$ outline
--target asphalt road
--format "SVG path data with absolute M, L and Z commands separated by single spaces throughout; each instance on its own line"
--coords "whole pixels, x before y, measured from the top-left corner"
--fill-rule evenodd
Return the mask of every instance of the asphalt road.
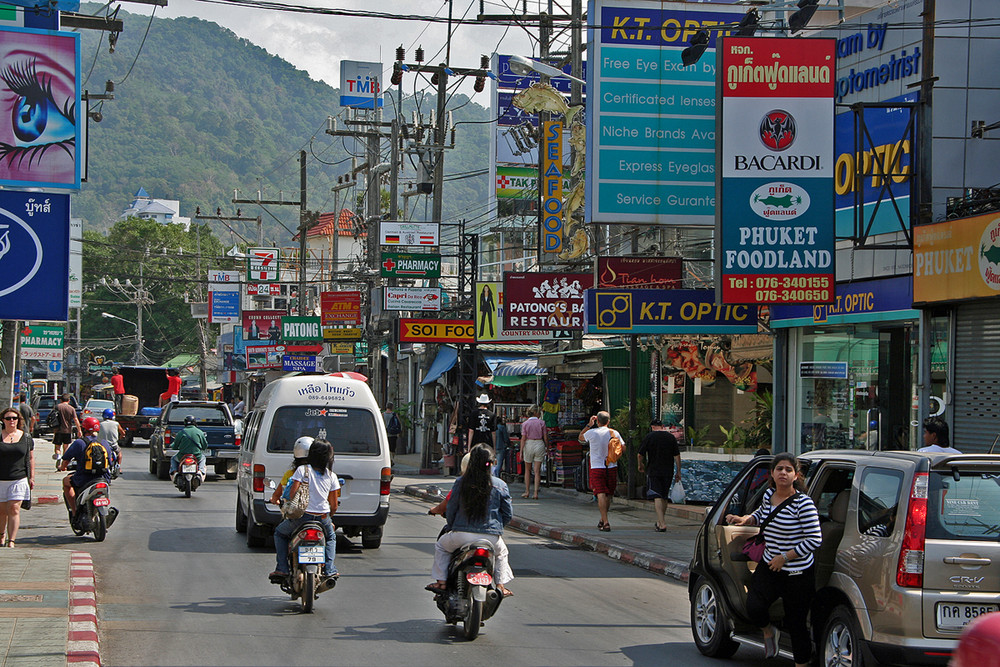
M 88 543 L 97 571 L 102 658 L 105 665 L 487 665 L 673 665 L 720 664 L 699 654 L 690 637 L 686 588 L 676 581 L 543 539 L 507 532 L 516 580 L 509 585 L 516 595 L 506 600 L 473 643 L 461 638 L 461 627 L 448 626 L 423 587 L 430 579 L 431 553 L 442 519 L 426 515 L 427 503 L 395 493 L 382 548 L 368 552 L 340 538 L 337 564 L 342 576 L 337 588 L 320 596 L 313 614 L 306 614 L 266 579 L 274 564 L 273 549 L 250 550 L 234 528 L 235 482 L 213 477 L 187 500 L 171 484 L 146 474 L 145 449 L 135 448 L 128 474 L 114 483 L 112 497 L 121 514 L 104 543 Z M 759 650 L 743 648 L 731 664 L 760 664 Z

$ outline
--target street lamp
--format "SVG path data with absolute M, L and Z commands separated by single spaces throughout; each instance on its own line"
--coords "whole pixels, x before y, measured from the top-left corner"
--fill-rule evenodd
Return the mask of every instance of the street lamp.
M 137 340 L 136 345 L 136 350 L 134 354 L 134 363 L 138 365 L 140 363 L 142 346 L 142 340 L 141 331 L 139 325 L 136 323 L 126 319 L 107 312 L 101 312 L 102 317 L 107 318 L 116 319 L 132 325 L 136 328 L 136 336 Z
M 566 73 L 561 70 L 546 64 L 522 56 L 512 55 L 509 59 L 509 65 L 510 71 L 517 75 L 524 76 L 534 72 L 550 77 L 560 77 L 565 78 L 585 86 L 585 81 Z

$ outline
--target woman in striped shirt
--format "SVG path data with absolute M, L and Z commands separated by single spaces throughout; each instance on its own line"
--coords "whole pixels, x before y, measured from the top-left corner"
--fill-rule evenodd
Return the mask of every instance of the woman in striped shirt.
M 729 515 L 725 518 L 730 525 L 750 526 L 761 525 L 774 510 L 787 500 L 792 499 L 764 527 L 765 548 L 763 560 L 754 570 L 748 591 L 747 610 L 751 620 L 763 630 L 766 659 L 778 654 L 779 630 L 770 623 L 769 608 L 778 597 L 782 598 L 784 606 L 784 626 L 790 634 L 795 665 L 805 667 L 811 658 L 812 646 L 806 620 L 815 591 L 814 552 L 820 545 L 822 538 L 816 506 L 806 493 L 796 458 L 787 452 L 775 456 L 770 465 L 770 488 L 765 492 L 761 505 L 752 513 L 745 516 Z

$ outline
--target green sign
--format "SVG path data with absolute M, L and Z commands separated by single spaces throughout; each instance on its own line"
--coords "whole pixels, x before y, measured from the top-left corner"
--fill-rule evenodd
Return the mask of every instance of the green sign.
M 360 365 L 367 364 L 368 360 L 368 345 L 367 341 L 361 341 L 356 343 L 354 352 L 355 356 L 355 363 Z
M 440 278 L 441 256 L 437 254 L 403 253 L 394 253 L 382 252 L 381 257 L 381 276 L 388 278 L 395 277 L 418 278 Z
M 21 348 L 20 359 L 49 360 L 63 360 L 64 329 L 60 327 L 28 325 L 21 330 L 20 343 Z
M 284 342 L 303 341 L 321 341 L 323 338 L 319 316 L 304 317 L 282 316 L 282 338 Z

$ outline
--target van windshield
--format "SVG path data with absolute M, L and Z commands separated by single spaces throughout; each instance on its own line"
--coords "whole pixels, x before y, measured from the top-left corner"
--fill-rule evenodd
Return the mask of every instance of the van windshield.
M 931 472 L 929 482 L 927 537 L 934 539 L 951 539 L 997 541 L 1000 537 L 1000 475 L 995 472 L 965 470 L 956 475 L 952 472 Z
M 335 454 L 369 455 L 380 455 L 379 439 L 373 415 L 370 411 L 357 408 L 333 408 L 309 406 L 284 406 L 275 411 L 267 446 L 267 452 L 292 452 L 295 440 L 305 435 L 329 441 L 333 446 Z

